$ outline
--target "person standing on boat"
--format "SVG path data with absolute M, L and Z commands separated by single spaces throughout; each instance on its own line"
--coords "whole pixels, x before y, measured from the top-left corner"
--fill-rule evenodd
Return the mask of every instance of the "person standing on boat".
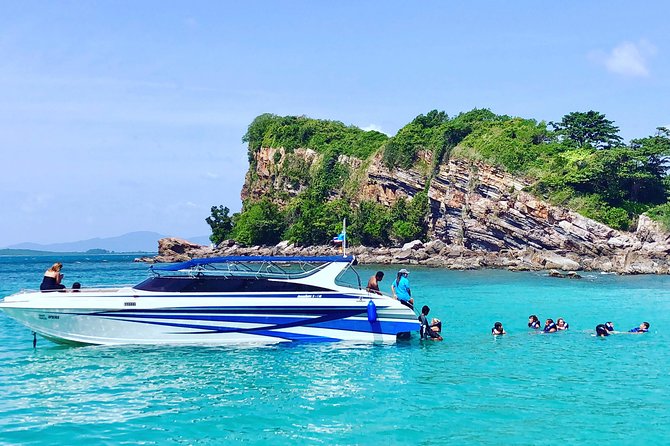
M 65 286 L 61 284 L 63 276 L 60 272 L 63 265 L 59 262 L 55 262 L 45 273 L 42 282 L 40 286 L 40 290 L 44 291 L 65 289 Z
M 367 290 L 368 292 L 381 295 L 382 294 L 379 288 L 379 282 L 383 279 L 384 275 L 383 271 L 378 271 L 375 275 L 371 276 L 368 282 L 367 286 Z
M 391 288 L 393 297 L 400 301 L 403 304 L 407 306 L 412 309 L 414 308 L 413 305 L 414 301 L 411 295 L 411 291 L 409 282 L 408 278 L 409 272 L 408 270 L 403 268 L 399 270 L 396 280 L 392 284 Z

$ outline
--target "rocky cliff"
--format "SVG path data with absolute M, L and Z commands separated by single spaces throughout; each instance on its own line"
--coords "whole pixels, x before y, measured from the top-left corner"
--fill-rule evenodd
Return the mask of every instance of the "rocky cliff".
M 389 206 L 402 197 L 411 198 L 419 191 L 427 190 L 430 201 L 429 237 L 445 245 L 434 253 L 450 259 L 449 252 L 459 252 L 462 259 L 471 253 L 477 258 L 494 256 L 517 258 L 534 267 L 547 264 L 545 257 L 531 260 L 539 252 L 550 252 L 563 258 L 571 258 L 582 268 L 632 273 L 641 272 L 667 273 L 670 268 L 666 258 L 670 250 L 670 234 L 645 216 L 641 216 L 635 233 L 618 231 L 564 208 L 553 206 L 524 191 L 528 184 L 521 178 L 515 177 L 498 168 L 468 159 L 453 158 L 441 163 L 435 169 L 431 152 L 424 152 L 411 170 L 389 169 L 384 166 L 379 153 L 368 162 L 340 155 L 338 162 L 347 166 L 353 186 L 347 191 L 351 201 L 372 200 Z M 319 162 L 320 155 L 308 149 L 299 149 L 287 154 L 284 149 L 262 148 L 256 155 L 254 164 L 248 173 L 242 192 L 243 200 L 254 200 L 267 195 L 267 191 L 274 190 L 273 199 L 282 204 L 308 186 L 308 178 L 305 174 Z M 411 255 L 404 260 L 428 261 Z M 397 254 L 389 251 L 388 255 L 395 258 Z M 334 191 L 335 197 L 345 191 Z

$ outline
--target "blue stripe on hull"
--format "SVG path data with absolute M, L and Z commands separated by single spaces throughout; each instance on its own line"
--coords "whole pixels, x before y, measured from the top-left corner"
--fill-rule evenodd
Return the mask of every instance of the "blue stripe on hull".
M 346 319 L 350 317 L 363 315 L 359 309 L 345 311 L 334 311 L 329 314 L 314 318 L 302 318 L 297 316 L 293 318 L 274 318 L 270 316 L 228 316 L 222 315 L 216 316 L 166 315 L 156 314 L 152 315 L 128 314 L 119 315 L 112 313 L 93 315 L 95 316 L 128 322 L 198 330 L 197 333 L 234 333 L 257 334 L 264 332 L 274 332 L 274 330 L 298 327 L 307 327 L 394 335 L 398 333 L 418 330 L 418 324 L 413 322 L 384 322 L 378 321 L 371 323 L 365 319 L 357 320 Z M 235 322 L 265 324 L 265 327 L 244 328 L 236 327 L 223 327 L 214 325 L 191 323 L 177 323 L 176 320 L 181 320 L 209 322 Z M 166 322 L 146 319 L 172 319 L 176 322 Z

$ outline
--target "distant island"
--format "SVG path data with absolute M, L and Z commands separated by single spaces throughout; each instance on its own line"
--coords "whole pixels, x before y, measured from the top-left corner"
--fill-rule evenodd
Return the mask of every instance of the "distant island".
M 48 244 L 27 243 L 23 243 L 7 246 L 0 250 L 0 255 L 46 255 L 38 253 L 82 253 L 95 254 L 118 253 L 152 253 L 157 252 L 158 246 L 158 240 L 167 236 L 166 235 L 150 231 L 137 231 L 113 237 L 101 238 L 95 238 L 77 241 Z M 209 244 L 208 236 L 199 236 L 189 238 L 195 242 L 205 244 Z M 26 250 L 27 254 L 21 254 L 19 253 Z
M 83 254 L 96 255 L 119 254 L 129 254 L 148 253 L 151 251 L 137 251 L 128 253 L 120 252 L 108 251 L 105 249 L 90 249 L 84 252 L 68 251 L 39 251 L 32 249 L 9 249 L 0 249 L 0 256 L 42 256 L 65 255 L 79 255 Z

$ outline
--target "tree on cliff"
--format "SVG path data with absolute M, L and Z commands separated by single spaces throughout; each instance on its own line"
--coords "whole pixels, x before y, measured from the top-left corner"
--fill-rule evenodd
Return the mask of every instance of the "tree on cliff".
M 581 148 L 587 146 L 600 149 L 620 146 L 622 142 L 622 138 L 618 135 L 619 129 L 611 120 L 606 119 L 605 115 L 592 110 L 587 112 L 574 112 L 564 115 L 560 123 L 549 122 L 561 140 L 568 144 Z
M 205 219 L 212 231 L 212 235 L 209 237 L 210 241 L 216 245 L 225 240 L 231 237 L 233 228 L 233 218 L 229 215 L 230 209 L 221 205 L 217 207 L 212 205 L 211 209 L 211 215 Z

